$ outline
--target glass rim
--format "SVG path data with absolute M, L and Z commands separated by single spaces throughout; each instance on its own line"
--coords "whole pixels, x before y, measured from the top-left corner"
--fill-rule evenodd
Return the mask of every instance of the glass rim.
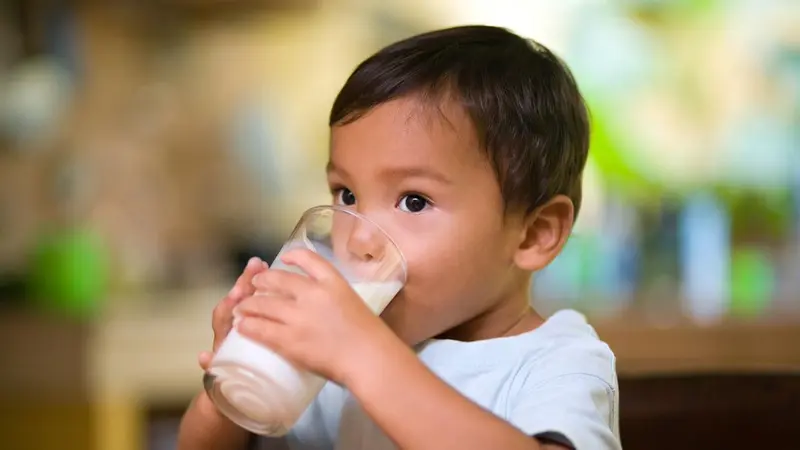
M 383 234 L 395 249 L 399 256 L 399 260 L 402 270 L 402 283 L 404 288 L 407 282 L 408 274 L 407 262 L 403 253 L 392 237 L 378 224 L 364 215 L 340 205 L 319 205 L 310 208 L 303 213 L 297 226 L 301 226 L 307 217 L 319 212 L 327 210 L 335 212 L 341 212 L 347 214 L 365 222 L 373 226 Z

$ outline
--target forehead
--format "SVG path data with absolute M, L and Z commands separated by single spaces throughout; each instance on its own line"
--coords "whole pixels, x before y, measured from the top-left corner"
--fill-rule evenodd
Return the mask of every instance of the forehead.
M 411 164 L 431 167 L 455 179 L 467 177 L 475 170 L 487 170 L 487 161 L 478 144 L 474 127 L 463 109 L 453 102 L 426 102 L 409 96 L 379 105 L 354 122 L 333 128 L 331 132 L 331 149 L 330 158 L 333 165 L 353 173 L 376 173 L 383 168 Z

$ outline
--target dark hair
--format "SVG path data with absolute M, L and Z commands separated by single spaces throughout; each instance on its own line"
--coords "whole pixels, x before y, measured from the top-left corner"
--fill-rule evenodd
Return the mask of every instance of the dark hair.
M 485 150 L 498 179 L 506 208 L 524 209 L 528 213 L 560 193 L 570 197 L 577 213 L 581 202 L 581 175 L 588 156 L 589 136 L 588 112 L 574 79 L 566 65 L 545 47 L 502 28 L 486 26 L 462 26 L 420 34 L 385 47 L 359 65 L 343 86 L 332 107 L 329 123 L 331 127 L 353 122 L 380 104 L 408 95 L 417 95 L 428 100 L 455 99 L 465 108 L 476 130 L 481 147 Z

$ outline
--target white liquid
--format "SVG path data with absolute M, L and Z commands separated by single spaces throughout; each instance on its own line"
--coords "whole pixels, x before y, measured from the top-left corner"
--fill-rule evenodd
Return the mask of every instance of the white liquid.
M 287 433 L 323 387 L 325 380 L 309 372 L 301 371 L 269 349 L 241 335 L 234 328 L 216 353 L 209 372 L 216 377 L 216 384 L 220 392 L 235 411 L 220 409 L 233 421 L 252 432 L 264 435 L 279 436 Z M 403 285 L 399 282 L 380 283 L 353 283 L 352 287 L 376 315 L 380 314 L 391 301 Z M 240 417 L 237 411 L 245 417 Z
M 402 287 L 402 283 L 394 281 L 395 282 L 375 283 L 355 283 L 351 284 L 352 289 L 359 295 L 372 312 L 376 315 L 380 315 L 396 295 Z

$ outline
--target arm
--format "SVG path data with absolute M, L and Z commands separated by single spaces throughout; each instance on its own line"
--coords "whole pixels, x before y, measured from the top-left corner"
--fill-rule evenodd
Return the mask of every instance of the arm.
M 180 426 L 178 445 L 178 450 L 246 450 L 249 438 L 249 433 L 235 425 L 219 413 L 206 394 L 202 391 L 192 402 L 182 419 Z
M 345 383 L 377 425 L 402 449 L 439 449 L 443 448 L 476 449 L 494 449 L 519 450 L 559 449 L 566 448 L 556 445 L 543 445 L 508 423 L 465 398 L 429 371 L 409 348 L 405 346 L 386 329 L 381 335 L 376 335 L 363 356 L 364 365 L 350 374 Z

